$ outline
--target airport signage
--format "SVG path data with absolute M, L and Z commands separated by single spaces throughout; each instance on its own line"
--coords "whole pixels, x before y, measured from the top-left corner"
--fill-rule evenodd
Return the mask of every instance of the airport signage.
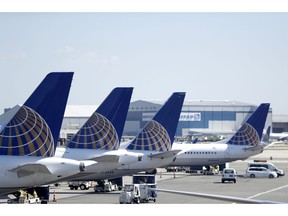
M 181 112 L 179 121 L 201 121 L 201 113 L 197 112 L 198 113 L 194 112 L 192 113 L 182 113 Z
M 201 121 L 201 113 L 199 112 L 187 113 L 182 112 L 180 115 L 179 121 Z M 143 113 L 142 116 L 142 121 L 148 121 L 152 120 L 152 119 L 156 113 L 152 113 L 152 112 L 150 113 Z

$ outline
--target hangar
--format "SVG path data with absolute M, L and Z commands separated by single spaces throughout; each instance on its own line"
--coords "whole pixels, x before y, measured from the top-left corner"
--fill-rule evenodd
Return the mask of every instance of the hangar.
M 176 133 L 176 137 L 184 137 L 189 134 L 206 133 L 215 133 L 225 135 L 233 133 L 240 127 L 241 123 L 249 117 L 256 109 L 260 104 L 257 105 L 234 101 L 184 101 L 184 103 L 180 117 Z M 166 101 L 150 101 L 138 100 L 130 103 L 128 114 L 123 133 L 124 136 L 135 136 L 144 125 L 150 120 L 151 120 L 156 113 L 164 103 Z M 77 132 L 80 127 L 81 127 L 97 108 L 97 105 L 68 105 L 66 109 L 62 126 L 60 137 L 67 140 Z M 270 105 L 270 108 L 265 127 L 272 126 L 272 109 Z

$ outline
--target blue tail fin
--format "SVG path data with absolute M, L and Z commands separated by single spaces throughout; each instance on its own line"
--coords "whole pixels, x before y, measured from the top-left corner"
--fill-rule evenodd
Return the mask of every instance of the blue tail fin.
M 16 113 L 2 130 L 0 134 L 0 155 L 13 155 L 44 156 L 53 156 L 55 152 L 56 147 L 62 122 L 71 85 L 73 74 L 73 72 L 54 72 L 48 74 L 20 109 Z
M 88 120 L 81 128 L 67 145 L 70 148 L 93 149 L 97 149 L 114 150 L 119 148 L 120 142 L 124 127 L 130 103 L 133 88 L 129 87 L 124 87 L 122 88 L 116 88 L 112 90 L 112 91 Z
M 197 136 L 192 142 L 193 144 L 197 143 L 199 138 Z
M 161 151 L 166 151 L 170 150 L 173 142 L 179 119 L 183 104 L 185 96 L 185 92 L 177 92 L 172 94 L 172 95 L 156 114 L 152 120 L 147 123 L 139 134 L 132 141 L 126 149 L 133 150 L 138 150 Z
M 247 145 L 254 146 L 259 144 L 261 140 L 265 124 L 269 110 L 270 104 L 268 103 L 262 103 L 257 109 L 250 117 L 241 127 L 235 134 L 227 143 L 229 144 L 240 145 Z

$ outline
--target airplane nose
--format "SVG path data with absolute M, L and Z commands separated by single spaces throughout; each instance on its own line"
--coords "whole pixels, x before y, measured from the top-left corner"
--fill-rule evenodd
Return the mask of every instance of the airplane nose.
M 80 172 L 84 172 L 86 169 L 86 167 L 84 163 L 82 162 L 80 162 L 79 168 Z

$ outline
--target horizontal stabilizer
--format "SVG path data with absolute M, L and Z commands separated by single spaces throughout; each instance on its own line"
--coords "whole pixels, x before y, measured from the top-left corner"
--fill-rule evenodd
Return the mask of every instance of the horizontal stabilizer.
M 92 160 L 93 160 L 97 162 L 107 162 L 114 163 L 112 162 L 118 163 L 119 161 L 119 156 L 115 155 L 102 155 L 102 156 L 91 158 L 89 159 Z
M 154 158 L 165 158 L 172 157 L 178 154 L 181 150 L 169 150 L 171 151 L 157 153 L 155 154 L 149 155 L 149 157 Z
M 243 150 L 248 151 L 256 151 L 263 150 L 267 145 L 264 144 L 264 145 L 251 146 L 243 148 Z
M 21 166 L 20 166 L 16 168 L 9 170 L 11 172 L 16 172 L 19 179 L 20 178 L 27 176 L 32 175 L 36 173 L 44 173 L 51 174 L 51 173 L 45 165 L 41 164 L 26 164 Z

